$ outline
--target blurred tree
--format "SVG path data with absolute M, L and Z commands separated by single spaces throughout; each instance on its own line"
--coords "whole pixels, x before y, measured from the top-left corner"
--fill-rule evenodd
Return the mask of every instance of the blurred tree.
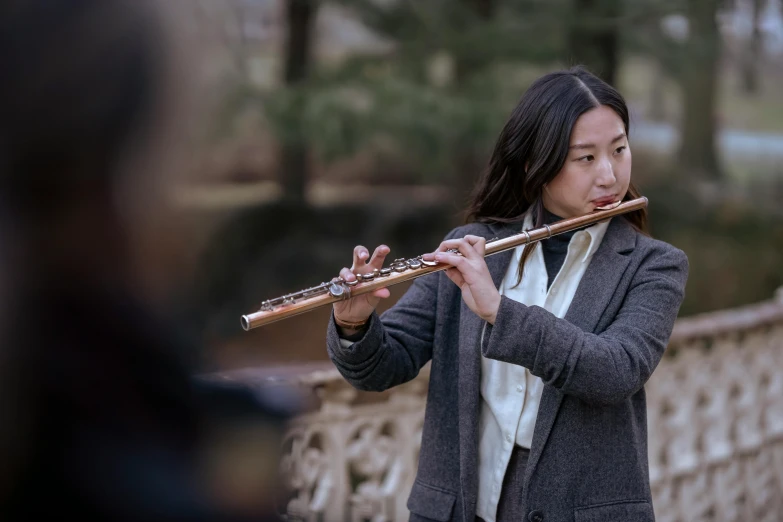
M 433 0 L 426 2 L 377 2 L 370 0 L 332 0 L 352 12 L 374 34 L 389 45 L 389 52 L 372 55 L 354 54 L 339 64 L 323 64 L 297 89 L 288 88 L 263 96 L 268 120 L 281 138 L 292 139 L 298 114 L 302 116 L 301 127 L 305 139 L 322 160 L 329 161 L 348 156 L 362 150 L 371 150 L 382 163 L 396 162 L 398 168 L 416 172 L 420 180 L 448 174 L 450 181 L 471 186 L 506 115 L 531 79 L 518 73 L 519 62 L 551 63 L 564 55 L 565 30 L 551 4 L 536 0 L 519 0 L 501 3 L 494 0 Z
M 227 48 L 230 49 L 237 71 L 240 74 L 245 78 L 249 78 L 249 71 L 247 55 L 248 43 L 245 28 L 246 17 L 245 6 L 241 3 L 235 2 L 228 5 L 233 11 L 236 24 L 237 45 L 231 45 L 230 40 L 226 37 Z
M 681 83 L 684 100 L 682 159 L 684 166 L 719 176 L 720 169 L 713 145 L 716 65 L 720 46 L 714 18 L 717 0 L 688 0 L 687 13 L 677 0 L 504 0 L 432 0 L 425 2 L 358 0 L 327 0 L 346 9 L 386 45 L 386 52 L 355 53 L 339 62 L 313 64 L 306 50 L 317 0 L 288 0 L 289 30 L 286 87 L 272 92 L 245 92 L 263 101 L 265 117 L 285 148 L 287 187 L 289 194 L 303 194 L 307 178 L 306 150 L 325 163 L 369 151 L 380 164 L 374 171 L 398 172 L 409 181 L 448 179 L 461 193 L 472 185 L 509 110 L 536 75 L 536 65 L 563 65 L 564 56 L 587 65 L 615 83 L 620 49 L 644 53 L 655 58 L 668 75 Z M 678 13 L 688 17 L 689 37 L 677 39 L 665 34 L 660 23 L 666 16 Z
M 672 1 L 642 0 L 626 3 L 623 44 L 627 52 L 640 54 L 652 58 L 659 66 L 659 72 L 675 80 L 680 85 L 681 97 L 680 127 L 681 135 L 680 145 L 677 153 L 678 165 L 689 179 L 715 180 L 723 178 L 723 167 L 716 148 L 717 118 L 716 114 L 721 53 L 721 37 L 717 23 L 717 15 L 725 0 L 690 0 L 686 2 Z M 652 88 L 662 89 L 663 83 L 659 77 Z M 657 116 L 663 115 L 659 104 Z M 661 104 L 660 98 L 653 103 Z
M 619 24 L 622 6 L 620 0 L 573 0 L 573 5 L 570 11 L 567 48 L 569 61 L 573 63 L 580 63 L 586 66 L 593 72 L 612 85 L 616 83 L 619 55 Z
M 683 95 L 682 128 L 682 137 L 678 156 L 681 168 L 695 178 L 713 180 L 722 179 L 722 171 L 716 147 L 716 104 L 718 92 L 718 73 L 720 65 L 721 36 L 719 32 L 716 19 L 720 0 L 687 0 L 687 13 L 689 25 L 689 33 L 683 48 L 684 65 L 680 76 Z
M 317 10 L 317 0 L 286 0 L 286 16 L 287 28 L 284 65 L 284 84 L 295 92 L 299 91 L 298 87 L 306 82 L 312 66 L 312 58 L 311 45 L 314 21 Z M 285 198 L 295 203 L 304 203 L 308 176 L 308 147 L 302 127 L 304 123 L 302 111 L 305 105 L 304 100 L 298 98 L 291 106 L 290 122 L 292 126 L 289 140 L 282 142 L 282 154 L 280 170 L 280 181 Z
M 663 121 L 666 117 L 664 91 L 666 76 L 659 62 L 654 62 L 652 65 L 654 68 L 652 83 L 650 87 L 650 92 L 649 105 L 647 113 L 647 118 L 652 121 Z
M 759 90 L 759 70 L 762 59 L 762 47 L 761 18 L 761 14 L 764 2 L 761 0 L 752 0 L 752 31 L 747 43 L 746 51 L 741 61 L 742 75 L 742 85 L 743 89 L 746 94 L 756 94 Z
M 470 32 L 470 26 L 490 24 L 494 15 L 496 4 L 495 0 L 460 0 L 467 5 L 461 13 L 465 16 L 460 16 L 456 21 L 456 29 L 460 28 Z M 486 58 L 480 50 L 483 46 L 479 46 L 470 52 L 459 52 L 454 55 L 455 62 L 454 79 L 457 85 L 463 84 L 473 72 L 480 68 L 488 62 L 481 60 Z

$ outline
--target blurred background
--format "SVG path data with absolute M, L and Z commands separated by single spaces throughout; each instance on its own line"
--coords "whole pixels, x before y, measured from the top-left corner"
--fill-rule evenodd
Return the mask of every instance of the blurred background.
M 257 308 L 260 301 L 328 281 L 349 263 L 353 245 L 390 245 L 394 257 L 411 257 L 431 250 L 452 227 L 461 223 L 465 201 L 506 118 L 530 82 L 543 73 L 580 62 L 620 89 L 630 105 L 634 180 L 649 199 L 653 235 L 685 250 L 691 260 L 691 274 L 681 315 L 687 316 L 765 300 L 783 283 L 783 95 L 783 18 L 781 0 L 462 0 L 415 2 L 386 0 L 177 0 L 175 13 L 197 50 L 195 61 L 208 98 L 192 147 L 193 175 L 175 191 L 177 205 L 195 225 L 199 245 L 191 255 L 197 273 L 180 297 L 186 309 L 181 322 L 205 345 L 205 371 L 327 360 L 323 340 L 328 308 L 248 332 L 241 331 L 238 317 Z M 382 306 L 390 306 L 407 288 L 402 283 Z

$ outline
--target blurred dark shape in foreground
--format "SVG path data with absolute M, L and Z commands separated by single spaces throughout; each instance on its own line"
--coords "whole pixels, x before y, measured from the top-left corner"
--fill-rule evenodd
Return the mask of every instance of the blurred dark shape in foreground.
M 10 0 L 0 5 L 0 280 L 0 521 L 27 520 L 50 514 L 94 520 L 272 520 L 276 501 L 278 444 L 291 406 L 239 386 L 201 382 L 193 377 L 192 356 L 198 351 L 179 336 L 169 314 L 173 289 L 183 280 L 181 235 L 174 215 L 165 203 L 165 178 L 175 167 L 178 121 L 172 108 L 183 108 L 168 51 L 164 19 L 144 0 Z

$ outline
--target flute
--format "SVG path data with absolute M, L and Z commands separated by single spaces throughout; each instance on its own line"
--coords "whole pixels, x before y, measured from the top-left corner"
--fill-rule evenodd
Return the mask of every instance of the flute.
M 241 325 L 245 331 L 308 312 L 314 309 L 433 273 L 450 268 L 450 264 L 433 261 L 426 261 L 420 256 L 408 259 L 396 259 L 387 267 L 363 274 L 356 274 L 356 281 L 346 281 L 341 277 L 310 288 L 261 302 L 260 310 L 241 316 Z M 581 216 L 561 220 L 557 222 L 501 239 L 495 238 L 487 241 L 484 256 L 490 256 L 520 246 L 536 242 L 617 216 L 646 207 L 648 203 L 647 197 L 639 197 Z M 458 253 L 455 248 L 449 252 Z

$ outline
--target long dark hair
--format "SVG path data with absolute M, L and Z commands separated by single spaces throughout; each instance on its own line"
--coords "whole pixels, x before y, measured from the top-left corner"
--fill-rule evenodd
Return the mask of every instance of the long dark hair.
M 536 80 L 523 95 L 500 134 L 486 170 L 476 187 L 467 212 L 466 222 L 499 223 L 514 223 L 522 220 L 530 210 L 534 228 L 541 227 L 544 223 L 542 194 L 544 186 L 555 178 L 565 163 L 569 149 L 571 133 L 576 120 L 587 111 L 603 105 L 612 108 L 623 121 L 625 132 L 629 136 L 629 113 L 625 100 L 619 92 L 581 66 L 550 73 Z M 623 215 L 638 231 L 647 234 L 647 218 L 646 208 Z M 519 269 L 519 278 L 521 281 L 523 264 L 532 252 L 532 244 L 524 249 Z M 624 201 L 641 196 L 638 189 L 631 182 Z

